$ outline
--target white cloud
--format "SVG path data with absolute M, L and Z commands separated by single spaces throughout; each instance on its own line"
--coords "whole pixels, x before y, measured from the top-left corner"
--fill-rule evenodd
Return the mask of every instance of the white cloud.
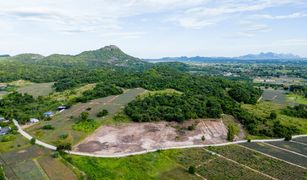
M 296 18 L 300 18 L 307 17 L 307 13 L 297 12 L 295 13 L 294 13 L 286 15 L 277 15 L 273 16 L 275 15 L 265 14 L 261 14 L 253 15 L 254 18 L 266 19 L 275 20 L 291 19 Z
M 184 11 L 180 14 L 175 16 L 170 20 L 175 22 L 179 25 L 185 28 L 189 28 L 200 29 L 207 26 L 219 23 L 219 22 L 230 19 L 230 18 L 240 16 L 244 18 L 245 13 L 252 12 L 257 12 L 265 9 L 279 6 L 289 4 L 296 4 L 302 2 L 298 0 L 297 1 L 293 0 L 292 1 L 288 0 L 220 0 L 220 1 L 213 3 L 213 5 L 207 3 L 202 5 L 202 6 L 190 8 Z

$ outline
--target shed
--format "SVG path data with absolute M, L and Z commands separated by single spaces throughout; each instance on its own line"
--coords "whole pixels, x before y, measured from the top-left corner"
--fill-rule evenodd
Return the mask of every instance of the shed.
M 60 111 L 64 110 L 68 107 L 61 105 L 63 106 L 59 106 L 58 109 Z
M 10 127 L 2 127 L 4 128 L 0 127 L 0 135 L 5 135 L 9 133 L 11 129 Z
M 47 111 L 49 112 L 45 112 L 43 115 L 46 117 L 51 117 L 55 114 L 51 111 Z
M 39 122 L 39 120 L 35 118 L 30 118 L 30 123 L 35 123 Z

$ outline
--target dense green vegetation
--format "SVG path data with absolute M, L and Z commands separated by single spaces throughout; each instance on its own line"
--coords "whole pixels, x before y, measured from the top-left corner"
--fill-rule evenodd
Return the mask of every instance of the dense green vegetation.
M 22 123 L 28 122 L 30 118 L 38 118 L 43 119 L 43 113 L 50 110 L 55 109 L 60 103 L 50 98 L 46 97 L 33 98 L 33 96 L 26 94 L 22 94 L 15 92 L 9 94 L 4 98 L 0 100 L 0 114 L 7 118 L 8 119 L 15 119 Z
M 79 102 L 86 102 L 90 100 L 99 98 L 106 97 L 112 95 L 117 95 L 123 93 L 123 91 L 121 88 L 117 87 L 114 85 L 112 84 L 111 86 L 110 84 L 98 83 L 95 87 L 94 89 L 86 91 L 82 94 L 84 95 L 76 99 Z
M 0 166 L 0 180 L 6 180 L 6 179 L 2 166 Z
M 292 107 L 288 107 L 285 109 L 284 110 L 284 114 L 295 117 L 306 118 L 307 120 L 307 105 L 299 105 Z

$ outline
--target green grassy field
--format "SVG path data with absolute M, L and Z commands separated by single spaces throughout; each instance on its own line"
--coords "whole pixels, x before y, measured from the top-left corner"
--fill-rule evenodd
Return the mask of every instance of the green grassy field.
M 35 83 L 31 84 L 24 86 L 18 88 L 17 91 L 21 93 L 26 93 L 31 95 L 35 97 L 41 96 L 45 96 L 48 95 L 53 92 L 53 91 L 52 87 L 54 83 Z
M 275 111 L 277 114 L 277 119 L 281 121 L 282 124 L 287 125 L 293 125 L 297 127 L 301 132 L 303 134 L 307 134 L 307 123 L 306 119 L 302 118 L 298 118 L 285 115 L 281 113 L 282 109 L 286 108 L 286 106 L 284 105 L 274 103 L 270 102 L 261 102 L 255 105 L 245 104 L 241 106 L 246 109 L 250 112 L 254 114 L 259 117 L 266 118 L 268 118 L 271 112 Z
M 20 149 L 30 146 L 30 145 L 29 141 L 19 134 L 15 135 L 14 134 L 14 139 L 10 141 L 6 142 L 1 142 L 2 137 L 0 135 L 0 153 L 8 152 L 11 151 Z
M 220 154 L 226 157 L 226 158 L 212 154 L 203 148 L 197 148 L 168 150 L 140 155 L 121 158 L 99 158 L 65 155 L 63 157 L 75 166 L 86 173 L 89 179 L 199 179 L 203 178 L 210 179 L 269 179 L 261 173 L 271 176 L 277 179 L 303 179 L 307 177 L 307 171 L 302 168 L 297 167 L 250 150 L 238 145 L 230 145 L 232 146 L 214 147 L 208 147 L 209 150 Z M 196 168 L 196 173 L 202 177 L 188 173 L 188 168 L 192 166 Z M 245 165 L 255 170 L 255 171 L 243 166 Z M 232 160 L 225 159 L 227 158 Z
M 74 165 L 86 173 L 89 179 L 178 179 L 175 177 L 179 177 L 182 179 L 199 179 L 197 176 L 189 174 L 186 169 L 191 165 L 197 164 L 195 161 L 200 162 L 213 158 L 214 157 L 203 150 L 199 149 L 186 149 L 184 150 L 172 150 L 150 153 L 143 155 L 134 156 L 122 158 L 116 158 L 112 159 L 106 158 L 95 158 L 75 156 L 67 156 L 66 158 Z
M 145 90 L 140 88 L 138 89 L 134 89 L 126 90 L 123 94 L 116 96 L 111 96 L 103 98 L 93 100 L 89 102 L 85 103 L 79 103 L 73 106 L 69 109 L 61 113 L 57 114 L 53 117 L 51 121 L 42 121 L 26 129 L 26 130 L 35 137 L 43 141 L 53 144 L 57 144 L 60 139 L 59 137 L 64 134 L 68 134 L 68 138 L 65 141 L 71 142 L 73 145 L 77 143 L 88 135 L 92 133 L 96 128 L 103 124 L 114 123 L 114 115 L 121 111 L 124 106 L 131 101 L 138 95 Z M 90 124 L 82 125 L 82 127 L 76 127 L 76 118 L 80 116 L 82 111 L 87 111 L 89 114 L 89 118 L 95 119 L 93 120 L 96 121 Z M 100 110 L 105 109 L 110 113 L 106 117 L 102 118 L 95 117 Z M 48 124 L 52 125 L 56 129 L 52 130 L 44 130 L 40 128 Z M 85 129 L 84 131 L 80 131 L 80 129 Z M 75 128 L 73 129 L 74 124 Z
M 292 94 L 288 94 L 287 97 L 287 101 L 292 102 L 298 104 L 303 104 L 307 105 L 307 98 L 306 98 L 303 96 L 291 93 Z

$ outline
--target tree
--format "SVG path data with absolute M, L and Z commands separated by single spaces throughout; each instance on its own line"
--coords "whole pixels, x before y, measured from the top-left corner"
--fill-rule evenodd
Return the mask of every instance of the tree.
M 234 126 L 233 125 L 229 125 L 228 127 L 227 140 L 229 141 L 233 141 L 234 140 L 235 130 Z
M 108 115 L 108 111 L 105 109 L 101 110 L 103 111 L 98 112 L 96 116 L 99 117 L 104 117 L 104 116 Z
M 269 118 L 273 120 L 277 118 L 277 113 L 273 111 L 273 112 L 270 113 L 270 117 Z
M 34 138 L 33 137 L 30 141 L 30 142 L 33 146 L 36 142 L 36 139 Z
M 89 113 L 87 112 L 82 112 L 80 116 L 81 120 L 83 121 L 87 121 L 89 116 Z
M 191 166 L 188 168 L 188 172 L 191 174 L 195 174 L 196 173 L 196 169 L 195 166 Z

